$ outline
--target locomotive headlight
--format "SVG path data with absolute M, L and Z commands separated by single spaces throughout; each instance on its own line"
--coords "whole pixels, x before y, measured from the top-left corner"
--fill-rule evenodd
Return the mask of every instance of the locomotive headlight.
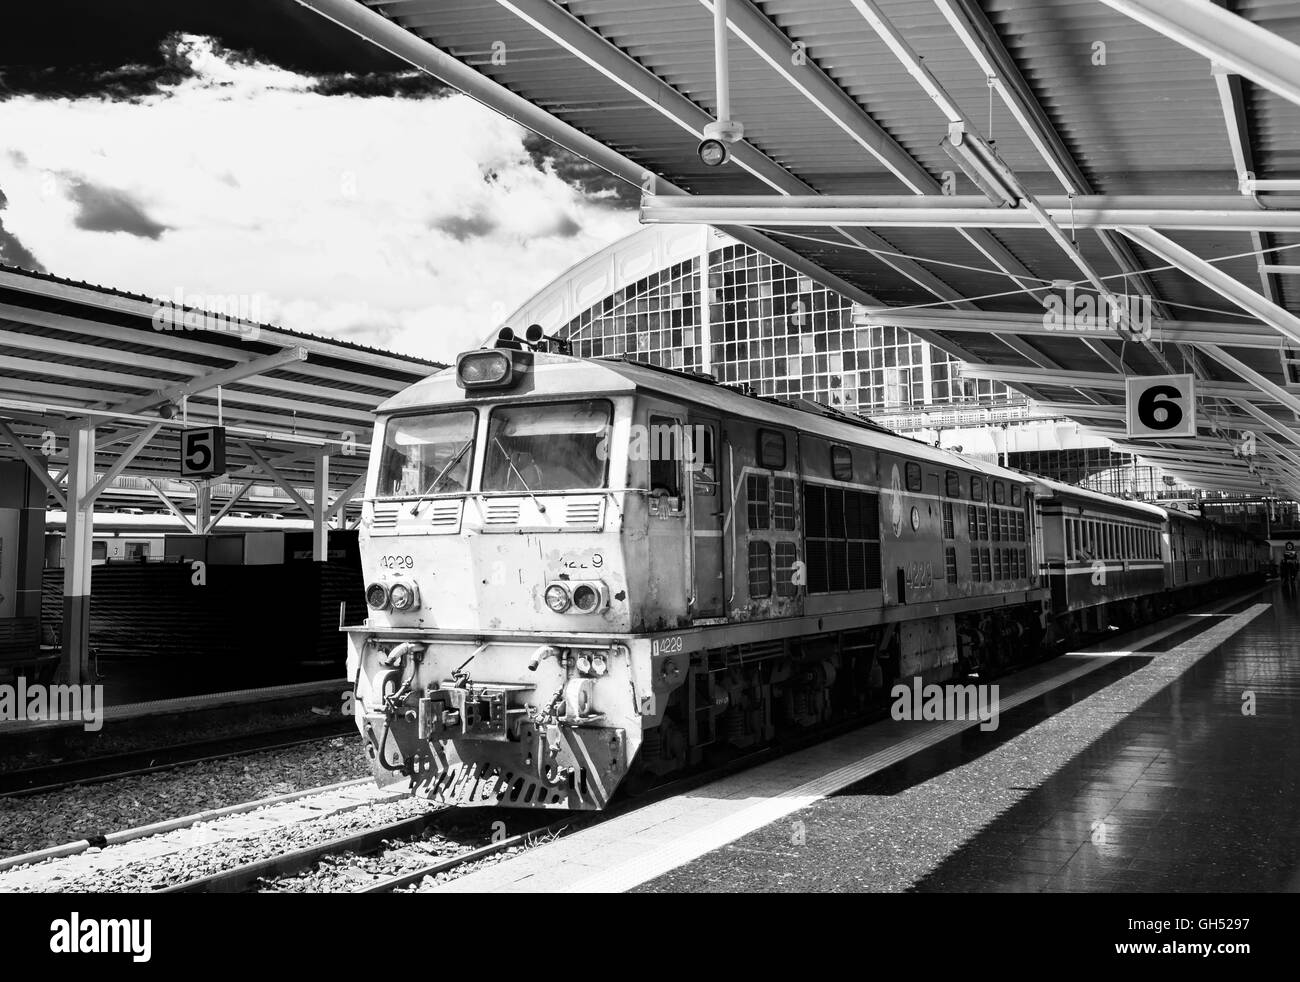
M 553 612 L 562 613 L 568 610 L 572 603 L 568 590 L 562 584 L 552 584 L 545 589 L 544 597 L 546 604 Z
M 578 672 L 585 675 L 591 673 L 592 669 L 592 659 L 587 653 L 583 652 L 578 655 L 575 661 L 575 667 Z
M 417 592 L 414 586 L 401 583 L 394 583 L 389 590 L 389 600 L 394 610 L 408 610 L 416 606 L 418 602 Z
M 573 594 L 573 604 L 580 612 L 589 613 L 598 610 L 603 606 L 603 592 L 599 585 L 595 584 L 582 583 L 574 587 Z
M 388 589 L 384 584 L 376 582 L 369 585 L 366 589 L 366 600 L 368 605 L 372 608 L 378 610 L 384 609 L 388 606 L 390 598 Z
M 606 675 L 608 671 L 608 664 L 605 656 L 596 653 L 591 660 L 591 671 L 595 676 L 600 677 Z

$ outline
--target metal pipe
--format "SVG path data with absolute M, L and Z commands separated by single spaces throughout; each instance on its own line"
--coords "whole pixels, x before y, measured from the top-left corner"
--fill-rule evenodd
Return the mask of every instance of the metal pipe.
M 731 120 L 729 86 L 727 0 L 714 0 L 713 6 L 715 73 L 717 112 L 717 121 L 722 122 Z
M 762 227 L 876 227 L 1029 228 L 1042 227 L 1037 217 L 1024 208 L 929 207 L 901 206 L 886 208 L 797 207 L 783 206 L 707 206 L 678 199 L 656 199 L 643 200 L 640 216 L 644 224 L 699 224 Z M 1300 232 L 1300 210 L 1276 211 L 1250 211 L 1238 209 L 1190 210 L 1158 210 L 1082 209 L 1077 206 L 1072 216 L 1068 209 L 1045 209 L 1046 216 L 1059 225 L 1071 224 L 1079 228 L 1134 229 L 1167 228 L 1215 230 Z

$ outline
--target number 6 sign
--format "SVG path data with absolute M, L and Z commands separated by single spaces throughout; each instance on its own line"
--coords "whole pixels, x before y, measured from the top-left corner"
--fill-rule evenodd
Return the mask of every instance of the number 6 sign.
M 1195 437 L 1197 433 L 1194 377 L 1189 374 L 1164 376 L 1131 376 L 1126 379 L 1127 405 L 1127 436 L 1132 438 Z

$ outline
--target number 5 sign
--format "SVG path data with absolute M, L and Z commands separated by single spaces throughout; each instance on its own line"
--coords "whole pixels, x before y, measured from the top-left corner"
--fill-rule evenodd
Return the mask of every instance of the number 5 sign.
M 1126 379 L 1127 401 L 1127 435 L 1132 438 L 1195 437 L 1197 433 L 1194 377 L 1189 374 L 1164 376 L 1131 376 Z
M 223 427 L 208 427 L 183 430 L 181 434 L 181 476 L 187 478 L 216 476 L 224 473 L 226 469 L 225 452 L 225 431 Z

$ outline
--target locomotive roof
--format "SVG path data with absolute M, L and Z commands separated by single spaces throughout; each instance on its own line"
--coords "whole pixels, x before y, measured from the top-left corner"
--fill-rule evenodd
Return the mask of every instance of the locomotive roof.
M 534 372 L 540 388 L 526 393 L 484 391 L 481 396 L 470 398 L 456 385 L 454 369 L 447 369 L 410 386 L 380 406 L 380 414 L 450 404 L 521 401 L 565 393 L 585 396 L 630 394 L 638 390 L 657 393 L 679 401 L 706 405 L 715 409 L 778 426 L 784 426 L 847 443 L 868 444 L 882 450 L 947 467 L 960 467 L 1028 486 L 1034 479 L 1028 475 L 900 436 L 865 419 L 841 413 L 814 403 L 796 404 L 752 396 L 687 373 L 626 360 L 606 359 L 583 359 L 540 352 L 534 355 Z

